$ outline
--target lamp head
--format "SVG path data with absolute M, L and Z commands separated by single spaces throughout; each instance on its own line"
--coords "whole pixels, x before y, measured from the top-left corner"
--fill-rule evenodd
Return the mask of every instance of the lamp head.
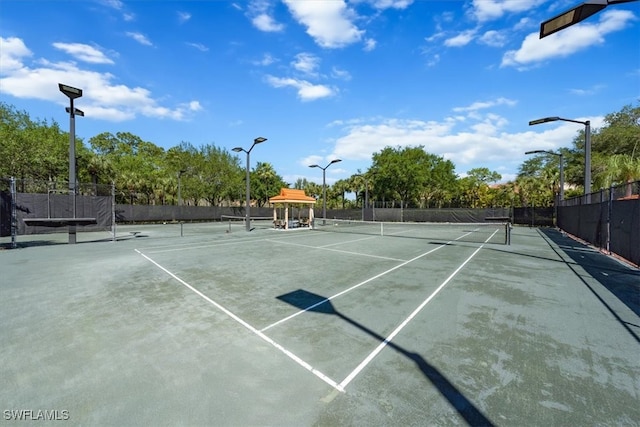
M 257 144 L 267 141 L 267 138 L 261 137 L 259 137 L 254 139 L 254 144 Z
M 240 147 L 236 147 L 232 149 L 232 151 L 237 152 L 238 152 L 244 151 L 244 149 Z
M 556 121 L 560 119 L 559 117 L 555 116 L 553 117 L 548 117 L 535 120 L 529 122 L 529 124 L 530 126 L 548 122 Z
M 82 93 L 82 89 L 80 89 L 59 83 L 59 90 L 71 99 L 74 99 L 82 97 L 83 91 Z

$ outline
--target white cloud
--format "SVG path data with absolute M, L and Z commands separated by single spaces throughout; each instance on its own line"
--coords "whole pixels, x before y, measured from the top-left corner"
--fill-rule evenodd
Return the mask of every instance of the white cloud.
M 266 32 L 279 32 L 285 29 L 283 25 L 276 22 L 272 17 L 268 15 L 263 13 L 256 16 L 252 19 L 253 25 L 260 30 Z
M 505 45 L 507 41 L 507 38 L 504 32 L 497 31 L 493 30 L 490 30 L 485 32 L 482 36 L 479 37 L 478 42 L 492 47 L 501 47 Z
M 581 88 L 569 89 L 569 92 L 576 95 L 581 96 L 588 96 L 593 95 L 599 92 L 604 88 L 607 86 L 600 84 L 593 86 L 589 88 Z
M 315 155 L 311 155 L 300 160 L 300 164 L 304 166 L 309 166 L 314 164 L 318 164 L 324 161 L 325 160 L 323 156 Z
M 459 176 L 479 164 L 485 165 L 493 170 L 514 170 L 521 164 L 525 151 L 541 149 L 554 150 L 563 147 L 577 135 L 581 128 L 572 123 L 560 122 L 555 126 L 551 125 L 545 130 L 542 126 L 537 129 L 528 128 L 523 132 L 507 132 L 508 121 L 502 116 L 489 111 L 481 115 L 474 107 L 466 116 L 447 117 L 439 121 L 432 121 L 380 118 L 366 120 L 360 119 L 347 123 L 332 123 L 342 127 L 344 135 L 335 140 L 333 151 L 326 156 L 315 156 L 322 159 L 337 158 L 354 161 L 369 161 L 374 153 L 379 152 L 386 147 L 410 147 L 423 146 L 426 151 L 452 161 L 456 166 L 456 170 Z M 600 127 L 603 123 L 603 117 L 584 117 L 575 120 L 590 120 L 593 127 Z M 503 175 L 503 180 L 510 178 Z
M 352 79 L 351 75 L 348 71 L 340 69 L 334 66 L 332 69 L 331 74 L 332 77 L 338 79 L 342 79 L 340 80 L 348 81 Z
M 456 36 L 449 38 L 445 40 L 444 45 L 450 47 L 460 47 L 466 45 L 472 41 L 476 34 L 476 30 L 467 30 L 462 32 Z
M 15 38 L 5 39 L 1 38 L 0 61 L 2 65 L 0 77 L 0 92 L 18 98 L 28 98 L 49 101 L 68 106 L 68 99 L 58 91 L 58 82 L 83 89 L 83 97 L 78 100 L 78 107 L 84 111 L 87 117 L 116 121 L 133 120 L 139 115 L 156 118 L 165 118 L 175 120 L 185 120 L 194 112 L 201 110 L 201 104 L 195 100 L 181 104 L 173 108 L 161 105 L 148 89 L 128 86 L 116 83 L 116 77 L 109 73 L 104 73 L 82 68 L 73 62 L 51 62 L 46 59 L 33 60 L 34 66 L 25 63 L 32 55 L 31 51 L 25 46 L 22 40 Z
M 265 53 L 261 59 L 253 62 L 254 65 L 265 66 L 271 65 L 272 64 L 277 61 L 271 54 L 267 53 Z
M 185 44 L 203 52 L 205 52 L 209 51 L 209 48 L 206 46 L 200 43 L 185 42 L 187 43 Z
M 266 78 L 267 83 L 276 88 L 288 87 L 292 87 L 298 90 L 298 97 L 303 101 L 311 101 L 332 96 L 336 94 L 336 89 L 323 85 L 316 85 L 304 80 L 289 78 L 280 78 L 268 75 Z
M 386 9 L 405 9 L 413 3 L 413 0 L 367 0 L 367 3 L 371 4 L 374 8 L 383 10 Z
M 295 69 L 307 75 L 313 76 L 317 76 L 317 70 L 319 66 L 320 62 L 320 58 L 312 54 L 303 52 L 296 55 L 294 60 L 291 64 Z
M 440 60 L 440 55 L 436 53 L 437 54 L 433 54 L 427 61 L 427 65 L 428 67 L 432 67 L 438 64 Z
M 143 45 L 152 46 L 153 46 L 152 42 L 144 35 L 140 33 L 136 32 L 127 32 L 126 35 L 131 38 Z
M 284 25 L 277 22 L 271 15 L 272 4 L 265 0 L 253 0 L 249 5 L 247 14 L 250 18 L 253 25 L 261 31 L 268 32 L 280 32 L 284 29 Z
M 362 49 L 367 52 L 373 51 L 376 48 L 377 42 L 376 40 L 369 38 L 364 41 L 365 47 Z
M 102 3 L 109 7 L 117 10 L 121 10 L 123 7 L 123 2 L 119 0 L 103 0 Z
M 541 62 L 551 58 L 565 57 L 593 45 L 604 43 L 604 36 L 608 34 L 625 28 L 630 21 L 637 19 L 632 12 L 624 10 L 611 10 L 601 13 L 599 22 L 595 23 L 584 22 L 571 27 L 541 39 L 537 32 L 527 36 L 518 50 L 510 50 L 505 53 L 502 60 L 501 66 L 506 67 L 510 66 L 523 68 L 527 66 Z
M 533 9 L 535 9 L 548 0 L 473 0 L 471 6 L 471 13 L 474 17 L 476 19 L 481 22 L 498 19 L 504 15 L 510 13 L 518 13 Z
M 80 43 L 66 43 L 56 42 L 52 45 L 57 49 L 61 50 L 65 52 L 79 60 L 90 63 L 99 64 L 113 64 L 112 60 L 104 55 L 104 53 L 98 49 L 92 46 Z
M 473 112 L 494 107 L 503 105 L 510 106 L 514 106 L 518 102 L 507 98 L 501 97 L 494 100 L 488 101 L 481 101 L 475 102 L 468 106 L 464 107 L 457 107 L 453 108 L 453 112 Z
M 21 39 L 13 37 L 6 38 L 0 37 L 0 73 L 5 74 L 12 73 L 21 70 L 23 67 L 22 59 L 24 58 L 32 56 L 32 52 L 29 50 Z
M 178 13 L 177 11 L 178 17 L 178 19 L 181 24 L 186 22 L 191 19 L 192 15 L 190 13 L 186 12 L 179 11 Z
M 309 1 L 283 0 L 288 7 L 294 18 L 301 24 L 307 27 L 307 34 L 312 37 L 319 46 L 326 48 L 340 48 L 360 41 L 364 33 L 352 22 L 355 18 L 355 14 L 352 10 L 348 8 L 344 0 L 322 1 Z

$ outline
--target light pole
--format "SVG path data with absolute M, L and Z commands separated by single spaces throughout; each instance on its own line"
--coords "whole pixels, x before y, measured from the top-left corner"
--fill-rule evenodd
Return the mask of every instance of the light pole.
M 74 99 L 82 97 L 82 89 L 80 89 L 59 83 L 59 90 L 69 98 L 70 102 L 70 106 L 66 110 L 70 115 L 69 148 L 69 182 L 70 202 L 72 206 L 73 218 L 76 218 L 76 171 L 75 148 L 75 115 L 78 114 L 84 116 L 83 112 L 74 108 Z M 68 228 L 69 234 L 69 244 L 76 244 L 76 224 L 69 224 Z
M 267 138 L 259 137 L 254 139 L 252 146 L 247 150 L 240 147 L 236 147 L 231 150 L 237 152 L 245 152 L 247 156 L 246 173 L 246 203 L 245 212 L 246 220 L 245 218 L 246 230 L 247 232 L 251 231 L 250 224 L 250 153 L 256 144 L 258 144 L 267 141 Z
M 529 151 L 525 152 L 526 155 L 535 154 L 547 154 L 551 155 L 558 156 L 560 164 L 559 165 L 560 181 L 559 200 L 562 201 L 564 200 L 564 180 L 563 153 L 556 153 L 551 151 L 541 150 L 535 150 L 533 151 Z
M 548 117 L 531 121 L 529 123 L 530 126 L 548 122 L 559 121 L 563 121 L 581 124 L 585 126 L 585 150 L 584 173 L 584 194 L 587 198 L 586 202 L 589 203 L 589 195 L 591 192 L 591 138 L 590 121 L 582 121 L 562 118 L 554 116 L 555 117 Z
M 341 162 L 341 159 L 334 159 L 328 164 L 324 167 L 322 167 L 316 164 L 310 165 L 309 166 L 309 167 L 314 168 L 318 168 L 322 169 L 323 173 L 323 225 L 325 224 L 326 220 L 326 169 L 330 166 L 335 163 Z

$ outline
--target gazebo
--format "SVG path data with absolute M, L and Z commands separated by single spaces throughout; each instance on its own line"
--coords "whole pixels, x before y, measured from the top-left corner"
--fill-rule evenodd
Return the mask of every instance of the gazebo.
M 273 211 L 274 227 L 279 228 L 287 229 L 301 226 L 309 226 L 314 218 L 314 214 L 313 207 L 316 201 L 316 199 L 305 194 L 304 190 L 286 188 L 282 188 L 279 195 L 270 198 L 269 201 L 273 206 Z M 308 218 L 300 218 L 289 221 L 289 204 L 297 205 L 308 206 Z M 284 205 L 284 220 L 278 219 L 277 210 L 277 204 Z

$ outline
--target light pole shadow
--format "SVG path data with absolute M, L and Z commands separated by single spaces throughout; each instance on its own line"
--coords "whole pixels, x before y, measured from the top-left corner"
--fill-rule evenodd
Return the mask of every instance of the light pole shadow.
M 420 354 L 409 351 L 389 340 L 388 346 L 414 362 L 423 374 L 437 389 L 441 394 L 469 425 L 476 426 L 490 426 L 494 425 L 470 400 L 435 367 L 425 360 Z M 329 299 L 302 289 L 297 290 L 280 296 L 276 298 L 301 310 L 336 316 L 381 342 L 385 342 L 386 338 L 365 326 L 337 311 Z

